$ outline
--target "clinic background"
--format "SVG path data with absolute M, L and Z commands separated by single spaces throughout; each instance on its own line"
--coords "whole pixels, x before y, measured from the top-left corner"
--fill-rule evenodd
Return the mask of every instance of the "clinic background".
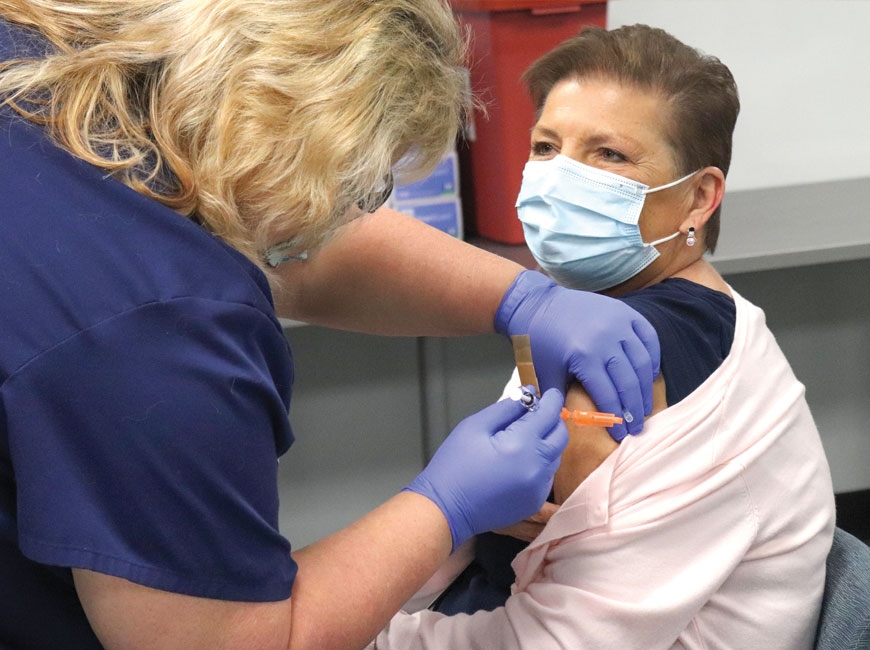
M 865 118 L 870 99 L 870 56 L 864 31 L 870 22 L 870 0 L 608 0 L 607 27 L 640 22 L 664 28 L 686 43 L 718 56 L 734 72 L 742 99 L 717 254 L 709 258 L 738 292 L 764 309 L 770 326 L 806 390 L 829 459 L 840 510 L 857 536 L 870 537 L 870 260 L 870 123 Z M 297 438 L 293 451 L 280 461 L 281 529 L 300 547 L 339 529 L 394 495 L 418 473 L 429 455 L 460 420 L 498 398 L 514 364 L 509 342 L 497 335 L 444 339 L 375 337 L 288 323 L 284 331 L 294 350 L 297 374 L 290 420 Z

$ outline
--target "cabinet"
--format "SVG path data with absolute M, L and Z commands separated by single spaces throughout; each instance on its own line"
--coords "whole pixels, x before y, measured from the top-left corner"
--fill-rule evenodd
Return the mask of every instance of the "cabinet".
M 472 91 L 485 103 L 486 111 L 476 111 L 467 130 L 467 142 L 460 146 L 462 176 L 462 198 L 467 227 L 488 239 L 510 244 L 523 243 L 522 229 L 516 219 L 514 204 L 520 188 L 521 174 L 529 153 L 529 133 L 535 121 L 534 109 L 519 78 L 530 64 L 562 41 L 578 33 L 584 25 L 605 26 L 606 2 L 581 0 L 452 0 L 451 4 L 459 20 L 471 30 L 470 77 Z

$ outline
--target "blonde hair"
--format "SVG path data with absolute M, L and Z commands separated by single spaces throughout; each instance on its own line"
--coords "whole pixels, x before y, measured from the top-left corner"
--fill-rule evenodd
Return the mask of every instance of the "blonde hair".
M 426 172 L 452 143 L 469 101 L 462 65 L 467 50 L 448 6 L 441 0 L 29 0 L 0 0 L 0 17 L 37 30 L 45 37 L 50 52 L 42 59 L 22 58 L 0 64 L 0 98 L 30 120 L 44 124 L 55 141 L 74 155 L 104 169 L 134 189 L 195 220 L 259 264 L 262 251 L 278 237 L 293 238 L 302 249 L 318 246 L 346 217 L 346 210 L 380 184 L 400 157 L 411 171 Z

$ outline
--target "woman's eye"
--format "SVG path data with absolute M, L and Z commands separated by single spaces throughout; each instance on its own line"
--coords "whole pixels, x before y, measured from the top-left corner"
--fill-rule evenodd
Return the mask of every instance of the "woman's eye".
M 615 150 L 607 148 L 601 149 L 601 155 L 604 160 L 612 162 L 624 162 L 627 160 L 626 156 Z
M 544 142 L 536 142 L 532 143 L 531 150 L 532 155 L 540 157 L 541 156 L 545 156 L 552 155 L 556 152 L 554 147 L 550 143 Z

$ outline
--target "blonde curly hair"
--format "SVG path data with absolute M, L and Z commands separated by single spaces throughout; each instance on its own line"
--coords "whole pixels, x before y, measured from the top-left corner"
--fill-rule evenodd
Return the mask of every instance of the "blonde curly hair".
M 43 58 L 20 58 L 0 64 L 0 99 L 30 120 L 43 124 L 56 142 L 74 155 L 104 169 L 125 184 L 195 220 L 263 267 L 261 253 L 275 240 L 293 238 L 302 250 L 318 246 L 346 217 L 347 209 L 379 186 L 400 158 L 408 172 L 426 173 L 452 143 L 470 101 L 463 66 L 467 47 L 445 0 L 27 0 L 0 0 L 0 18 L 41 33 L 49 50 Z

